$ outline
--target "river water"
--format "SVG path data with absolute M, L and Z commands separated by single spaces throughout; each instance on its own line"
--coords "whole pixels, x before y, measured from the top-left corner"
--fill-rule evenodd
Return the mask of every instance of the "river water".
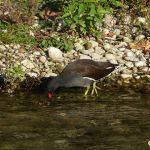
M 82 90 L 74 89 L 58 93 L 54 97 L 50 105 L 44 93 L 19 92 L 13 95 L 1 94 L 0 99 L 0 150 L 150 150 L 150 145 L 148 145 L 148 141 L 150 141 L 150 94 L 144 94 L 128 91 L 101 91 L 97 97 L 84 97 Z

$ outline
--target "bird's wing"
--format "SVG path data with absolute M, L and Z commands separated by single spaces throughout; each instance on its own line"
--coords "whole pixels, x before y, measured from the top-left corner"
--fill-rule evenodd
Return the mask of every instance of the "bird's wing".
M 115 68 L 115 66 L 111 64 L 106 62 L 102 63 L 101 61 L 101 63 L 90 60 L 78 60 L 78 61 L 71 63 L 64 69 L 62 73 L 68 74 L 73 73 L 75 73 L 81 75 L 83 77 L 87 77 L 92 78 L 96 80 L 101 78 L 107 75 L 112 72 Z

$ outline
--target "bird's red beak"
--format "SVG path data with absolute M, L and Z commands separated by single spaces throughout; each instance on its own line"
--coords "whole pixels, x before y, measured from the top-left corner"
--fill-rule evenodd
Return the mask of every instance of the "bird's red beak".
M 51 99 L 53 95 L 53 93 L 52 92 L 48 92 L 48 98 Z

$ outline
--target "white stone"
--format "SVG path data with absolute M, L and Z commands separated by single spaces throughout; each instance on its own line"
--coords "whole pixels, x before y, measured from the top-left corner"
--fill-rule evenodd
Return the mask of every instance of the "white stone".
M 135 62 L 135 66 L 138 67 L 143 67 L 147 65 L 145 61 L 137 61 L 139 62 Z
M 0 51 L 5 51 L 7 49 L 4 45 L 0 45 Z
M 24 60 L 20 63 L 28 69 L 33 69 L 34 67 L 33 63 L 29 60 L 27 59 Z
M 105 28 L 104 27 L 103 31 L 106 36 L 110 31 L 109 29 Z
M 91 58 L 92 56 L 92 60 L 95 60 L 100 61 L 101 56 L 96 53 L 92 53 Z
M 143 17 L 139 17 L 137 18 L 138 22 L 139 22 L 144 24 L 146 21 L 147 20 Z
M 135 67 L 133 66 L 135 65 L 131 62 L 128 62 L 124 64 L 129 68 Z
M 105 53 L 105 50 L 100 47 L 95 47 L 95 53 L 99 54 L 100 55 Z
M 111 60 L 116 60 L 116 57 L 112 54 L 110 53 L 106 53 L 108 54 L 105 54 L 106 59 Z
M 114 32 L 117 36 L 120 35 L 121 31 L 120 29 L 115 29 Z
M 139 59 L 134 57 L 124 57 L 125 60 L 135 62 L 139 61 Z
M 145 36 L 141 34 L 141 35 L 138 36 L 134 39 L 137 41 L 143 40 L 145 37 Z
M 84 46 L 79 43 L 74 43 L 75 49 L 77 51 L 84 50 Z
M 126 53 L 127 57 L 135 57 L 135 54 L 131 51 L 129 51 Z
M 108 50 L 112 49 L 113 45 L 109 44 L 110 43 L 105 43 L 104 45 L 104 49 L 107 50 Z
M 132 78 L 132 75 L 130 74 L 121 74 L 121 76 L 123 79 Z
M 88 41 L 91 43 L 92 47 L 93 48 L 98 47 L 98 43 L 96 41 L 92 40 Z
M 118 64 L 118 62 L 114 59 L 110 59 L 109 62 L 113 64 Z
M 61 50 L 57 48 L 53 47 L 49 47 L 48 49 L 47 47 L 49 57 L 51 58 L 53 62 L 62 62 L 63 60 L 63 54 Z
M 32 54 L 37 56 L 41 55 L 39 51 L 36 51 Z
M 129 43 L 131 42 L 131 39 L 129 37 L 125 37 L 123 38 L 124 42 Z
M 34 72 L 31 72 L 27 73 L 30 77 L 38 77 L 38 74 Z
M 15 49 L 19 49 L 21 46 L 18 44 L 16 44 L 12 47 Z
M 130 24 L 132 20 L 131 16 L 128 15 L 124 17 L 124 23 L 126 24 Z
M 83 54 L 80 54 L 80 59 L 91 59 L 91 57 Z
M 46 61 L 46 57 L 44 56 L 42 56 L 39 58 L 40 62 L 45 63 Z
M 113 27 L 116 23 L 116 18 L 115 18 L 111 15 L 110 14 L 106 14 L 104 20 L 104 25 L 109 27 Z

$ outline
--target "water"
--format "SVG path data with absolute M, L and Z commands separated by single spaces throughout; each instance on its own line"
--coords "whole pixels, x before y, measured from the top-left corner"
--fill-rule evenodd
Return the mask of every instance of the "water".
M 5 94 L 1 94 L 0 101 L 0 150 L 150 150 L 150 147 L 147 142 L 150 141 L 150 96 L 133 92 L 123 92 L 119 91 L 113 92 L 101 92 L 100 96 L 84 98 L 81 90 L 68 90 L 57 94 L 50 105 L 47 104 L 47 100 L 44 93 L 19 93 L 12 96 L 9 96 Z

